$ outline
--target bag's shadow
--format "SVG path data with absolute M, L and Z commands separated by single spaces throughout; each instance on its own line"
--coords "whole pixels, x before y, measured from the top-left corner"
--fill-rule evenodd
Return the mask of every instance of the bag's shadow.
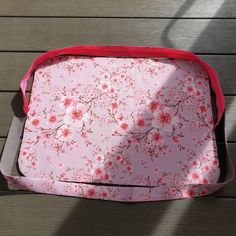
M 78 202 L 77 206 L 74 208 L 69 216 L 59 229 L 56 231 L 55 235 L 61 236 L 64 235 L 87 235 L 91 236 L 104 235 L 130 235 L 151 235 L 153 231 L 160 221 L 165 214 L 172 202 L 140 203 L 123 203 L 81 199 Z

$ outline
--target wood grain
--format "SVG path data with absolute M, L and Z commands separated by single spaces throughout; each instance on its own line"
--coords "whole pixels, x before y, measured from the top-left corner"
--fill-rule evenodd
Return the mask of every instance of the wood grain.
M 0 137 L 7 136 L 8 131 L 14 114 L 17 116 L 24 116 L 24 114 L 22 104 L 22 98 L 21 93 L 17 92 L 18 93 L 13 93 L 4 92 L 0 93 L 0 107 L 1 111 L 0 116 Z
M 134 1 L 124 0 L 115 1 L 103 0 L 98 1 L 94 0 L 79 1 L 69 0 L 65 1 L 61 0 L 43 0 L 39 1 L 23 0 L 19 1 L 15 0 L 1 0 L 0 16 L 52 16 L 93 17 L 205 17 L 210 18 L 219 17 L 228 18 L 236 16 L 236 6 L 235 1 L 231 0 L 224 1 L 224 0 L 187 1 L 183 0 L 174 1 L 166 0 L 147 0 L 149 1 L 138 0 Z
M 232 181 L 228 184 L 222 189 L 214 194 L 215 196 L 222 197 L 226 196 L 229 197 L 236 197 L 236 179 L 232 179 L 234 180 Z M 236 158 L 235 160 L 236 152 L 236 145 L 235 143 L 232 143 L 228 144 L 228 147 L 230 155 L 233 165 L 234 169 L 236 169 Z M 223 155 L 225 154 L 221 152 L 221 155 Z
M 236 53 L 236 49 L 235 45 L 236 39 L 236 19 L 182 19 L 178 20 L 160 19 L 114 19 L 102 18 L 98 19 L 90 18 L 14 18 L 5 17 L 7 18 L 0 18 L 0 50 L 7 51 L 44 51 L 49 49 L 62 47 L 70 45 L 87 44 L 98 44 L 109 45 L 113 44 L 126 45 L 150 45 L 181 48 L 193 51 L 197 53 L 213 53 L 217 54 L 222 53 Z
M 27 71 L 35 58 L 41 54 L 37 53 L 14 53 L 10 52 L 6 53 L 1 52 L 0 55 L 0 90 L 3 91 L 15 91 L 19 90 L 20 82 L 24 75 Z M 31 87 L 31 81 L 30 79 L 28 89 Z
M 0 138 L 0 154 L 1 154 L 5 141 L 5 138 Z M 1 156 L 2 155 L 0 155 L 0 156 Z
M 41 54 L 39 53 L 24 53 L 4 52 L 0 52 L 0 91 L 17 91 L 19 88 L 20 81 L 28 69 L 35 58 Z M 221 83 L 224 94 L 232 94 L 236 95 L 236 86 L 234 86 L 235 82 L 233 78 L 236 78 L 236 55 L 200 55 L 201 58 L 213 66 L 218 73 Z M 31 79 L 29 82 L 28 91 L 30 90 L 31 84 Z
M 132 236 L 145 235 L 150 236 L 187 235 L 196 236 L 201 235 L 206 236 L 210 235 L 219 236 L 225 235 L 230 236 L 234 236 L 236 231 L 236 226 L 235 222 L 236 214 L 236 199 L 223 199 L 209 198 L 190 200 L 155 202 L 132 204 L 126 204 L 122 203 L 80 199 L 36 194 L 9 194 L 3 191 L 0 203 L 1 215 L 1 228 L 0 235 L 5 236 L 26 235 L 36 235 L 50 236 L 55 235 L 59 236 L 66 235 L 86 235 L 93 236 L 101 235 L 105 236 L 116 235 Z

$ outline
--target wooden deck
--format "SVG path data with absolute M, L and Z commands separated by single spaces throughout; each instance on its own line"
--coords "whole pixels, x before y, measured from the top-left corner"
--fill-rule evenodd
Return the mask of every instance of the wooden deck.
M 66 0 L 43 0 L 39 1 L 27 0 L 0 0 L 0 7 L 0 151 L 4 144 L 13 115 L 22 116 L 21 96 L 19 92 L 19 82 L 35 57 L 46 50 L 71 45 L 83 44 L 124 45 L 150 45 L 181 48 L 193 51 L 216 68 L 219 74 L 226 101 L 226 132 L 233 161 L 236 169 L 236 40 L 236 0 L 180 0 L 176 1 L 164 0 L 90 0 L 82 1 Z M 45 195 L 15 191 L 8 191 L 2 183 L 0 187 L 0 236 L 19 235 L 41 235 L 59 236 L 64 235 L 102 236 L 119 235 L 135 236 L 140 235 L 148 236 L 193 235 L 223 235 L 230 236 L 236 235 L 236 181 L 234 181 L 212 197 L 198 199 L 147 203 L 129 204 Z

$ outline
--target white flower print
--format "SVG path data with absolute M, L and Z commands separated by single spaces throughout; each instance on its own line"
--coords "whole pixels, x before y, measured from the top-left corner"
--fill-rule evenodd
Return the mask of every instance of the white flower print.
M 194 95 L 196 91 L 196 89 L 193 83 L 186 82 L 188 83 L 185 83 L 183 90 L 189 95 Z
M 160 108 L 161 104 L 162 103 L 158 100 L 153 100 L 148 102 L 148 106 L 149 110 L 153 113 L 154 112 L 158 109 Z
M 156 111 L 154 114 L 154 116 L 152 122 L 152 126 L 155 128 L 161 128 L 166 131 L 171 131 L 174 125 L 177 125 L 178 121 L 178 118 L 174 116 L 174 112 L 175 113 L 173 109 L 168 107 L 165 107 L 161 109 Z
M 60 100 L 61 102 L 60 106 L 65 109 L 67 109 L 72 106 L 75 102 L 75 97 L 71 96 L 72 97 L 68 96 L 62 96 Z
M 49 114 L 47 118 L 47 122 L 50 126 L 51 125 L 55 126 L 57 124 L 58 120 L 58 118 L 56 114 Z
M 88 121 L 89 117 L 88 113 L 86 113 L 86 107 L 80 104 L 78 104 L 72 107 L 69 107 L 66 111 L 66 113 L 63 119 L 64 123 L 68 125 L 72 125 L 76 127 L 83 127 L 81 126 L 85 123 L 84 122 Z
M 72 132 L 72 131 L 68 126 L 64 125 L 60 127 L 57 131 L 57 135 L 63 140 L 67 140 L 72 138 L 73 137 Z
M 111 87 L 111 82 L 108 80 L 101 80 L 99 83 L 99 84 L 98 88 L 102 91 L 110 91 Z
M 164 142 L 163 141 L 163 135 L 159 132 L 155 130 L 152 130 L 152 131 L 148 133 L 148 139 L 152 142 L 156 144 Z

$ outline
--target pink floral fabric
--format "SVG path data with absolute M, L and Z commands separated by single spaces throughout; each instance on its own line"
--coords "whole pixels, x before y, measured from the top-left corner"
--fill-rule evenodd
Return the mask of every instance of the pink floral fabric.
M 25 176 L 52 181 L 56 180 L 60 184 L 61 194 L 115 200 L 151 200 L 158 195 L 160 199 L 188 197 L 207 194 L 206 189 L 194 191 L 194 185 L 201 184 L 205 185 L 217 183 L 220 172 L 213 127 L 213 123 L 208 76 L 207 72 L 198 64 L 190 61 L 166 59 L 85 57 L 76 56 L 59 56 L 39 67 L 35 72 L 27 119 L 18 161 L 20 170 Z M 127 195 L 122 193 L 126 185 L 133 186 L 133 192 Z M 86 189 L 80 190 L 79 183 L 83 183 Z

